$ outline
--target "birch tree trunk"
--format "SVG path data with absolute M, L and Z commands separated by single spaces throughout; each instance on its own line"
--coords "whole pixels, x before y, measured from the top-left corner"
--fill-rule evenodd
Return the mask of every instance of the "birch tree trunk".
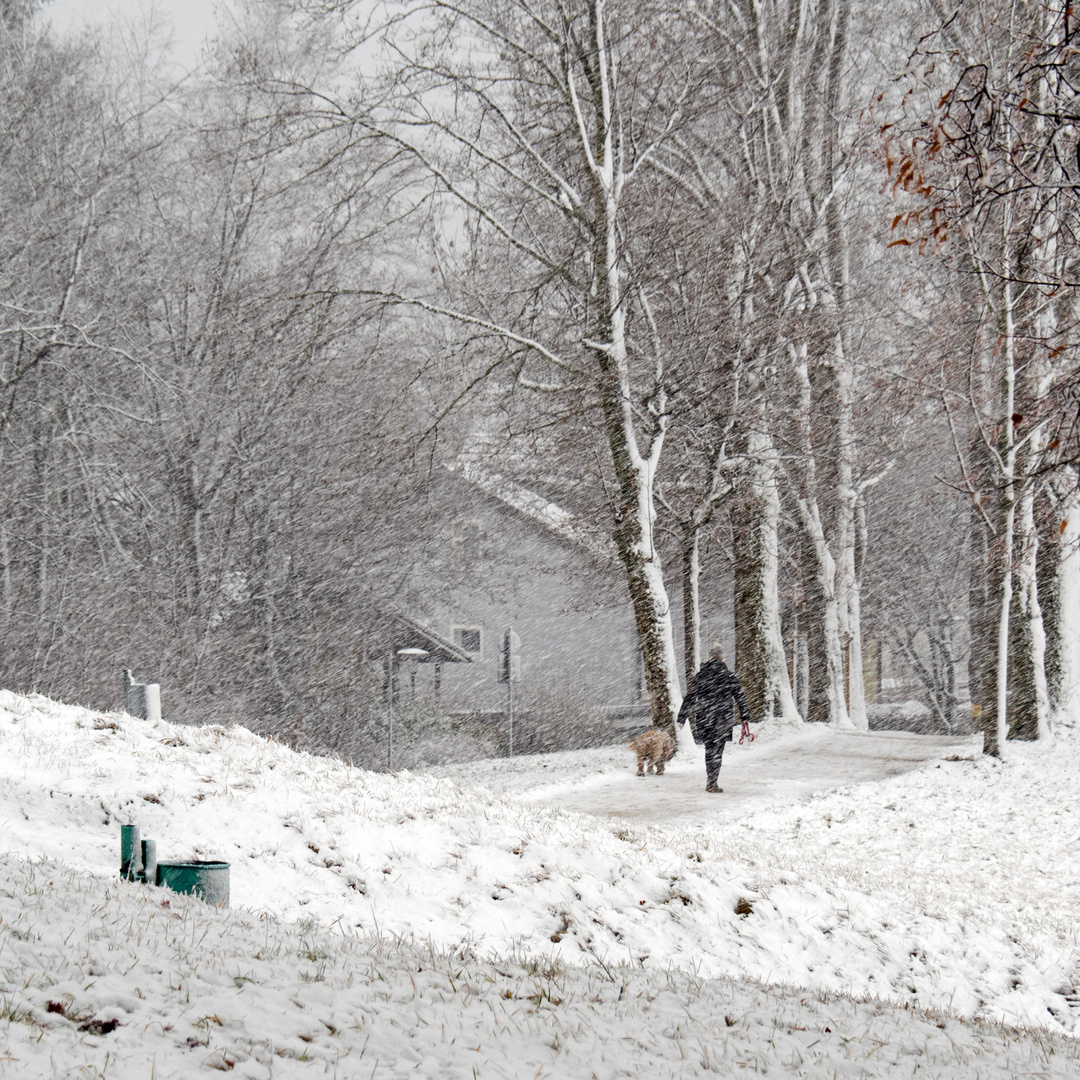
M 753 716 L 762 719 L 777 719 L 786 724 L 801 724 L 802 720 L 794 699 L 783 644 L 778 594 L 780 500 L 779 492 L 780 472 L 777 452 L 764 426 L 760 424 L 751 431 L 746 453 L 752 471 L 747 494 L 732 512 L 735 560 L 736 673 L 744 690 Z
M 1035 493 L 1035 525 L 1038 542 L 1038 550 L 1035 571 L 1044 636 L 1044 667 L 1047 689 L 1048 724 L 1052 728 L 1059 704 L 1062 639 L 1060 633 L 1059 589 L 1058 576 L 1061 564 L 1062 550 L 1059 541 L 1059 527 L 1058 508 L 1050 479 L 1037 485 Z
M 702 661 L 700 599 L 700 530 L 694 529 L 684 538 L 682 547 L 683 601 L 683 650 L 684 670 L 688 679 L 700 668 Z
M 1056 624 L 1053 637 L 1055 643 L 1054 660 L 1051 667 L 1054 677 L 1051 693 L 1054 706 L 1053 720 L 1055 724 L 1074 727 L 1080 718 L 1080 485 L 1080 476 L 1073 465 L 1062 470 L 1053 483 L 1059 494 L 1055 507 L 1057 511 L 1053 518 L 1056 547 Z
M 1015 739 L 1034 740 L 1049 734 L 1049 701 L 1045 666 L 1046 644 L 1038 587 L 1037 561 L 1040 557 L 1040 545 L 1035 522 L 1035 484 L 1030 469 L 1019 501 L 1016 552 L 1016 603 L 1011 634 L 1009 727 Z
M 1002 349 L 1004 358 L 1001 377 L 1003 388 L 1003 415 L 1000 425 L 998 458 L 1001 464 L 1000 496 L 998 506 L 997 537 L 991 554 L 992 593 L 997 611 L 996 684 L 995 730 L 994 741 L 999 757 L 1002 753 L 1008 734 L 1008 696 L 1010 624 L 1014 590 L 1013 575 L 1017 504 L 1017 487 L 1016 483 L 1017 449 L 1013 422 L 1016 400 L 1015 332 L 1012 284 L 1006 278 L 1000 318 Z M 1008 245 L 1008 227 L 1003 230 Z
M 969 546 L 970 574 L 969 600 L 970 648 L 968 677 L 974 726 L 983 734 L 983 753 L 1000 757 L 1003 737 L 999 738 L 997 718 L 996 675 L 997 671 L 995 641 L 994 599 L 991 587 L 993 576 L 991 564 L 993 535 L 982 506 L 978 505 L 972 508 Z
M 654 441 L 649 459 L 640 454 L 629 408 L 629 391 L 626 375 L 625 343 L 621 331 L 621 318 L 617 309 L 612 320 L 611 351 L 601 350 L 600 366 L 608 384 L 601 392 L 608 441 L 618 485 L 619 503 L 615 512 L 615 544 L 625 570 L 643 658 L 646 686 L 650 698 L 653 725 L 676 737 L 675 721 L 682 697 L 678 679 L 671 614 L 655 532 L 656 513 L 654 495 L 655 471 L 663 440 L 661 432 Z
M 831 723 L 842 728 L 852 727 L 845 692 L 845 643 L 841 636 L 843 612 L 846 601 L 836 559 L 825 532 L 825 520 L 819 500 L 818 458 L 814 442 L 812 415 L 813 390 L 804 349 L 793 366 L 800 390 L 799 422 L 801 433 L 797 466 L 799 478 L 796 499 L 799 517 L 805 536 L 805 546 L 809 567 L 805 585 L 810 676 L 808 720 Z

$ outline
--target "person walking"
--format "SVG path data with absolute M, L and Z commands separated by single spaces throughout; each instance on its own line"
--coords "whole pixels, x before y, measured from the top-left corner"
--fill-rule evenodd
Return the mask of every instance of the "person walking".
M 725 744 L 733 739 L 734 707 L 738 708 L 741 722 L 748 722 L 750 718 L 749 707 L 738 679 L 726 665 L 722 646 L 716 644 L 711 647 L 709 660 L 690 678 L 678 717 L 679 726 L 689 721 L 695 743 L 704 745 L 706 758 L 706 792 L 719 794 L 723 790 L 717 784 Z

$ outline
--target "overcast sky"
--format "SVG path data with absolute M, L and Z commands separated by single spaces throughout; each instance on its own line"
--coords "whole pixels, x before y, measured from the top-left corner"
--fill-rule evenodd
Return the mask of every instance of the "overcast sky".
M 155 17 L 172 30 L 177 60 L 186 66 L 193 65 L 197 58 L 200 45 L 204 38 L 214 33 L 216 0 L 103 0 L 51 0 L 46 9 L 46 14 L 56 28 L 63 30 L 78 28 L 88 24 L 123 21 L 140 28 L 152 23 Z

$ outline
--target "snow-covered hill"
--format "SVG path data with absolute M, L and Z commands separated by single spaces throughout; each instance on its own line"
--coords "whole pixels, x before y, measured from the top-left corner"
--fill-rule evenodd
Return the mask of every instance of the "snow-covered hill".
M 108 1076 L 184 1076 L 203 1063 L 258 1077 L 308 1074 L 305 1056 L 319 1075 L 526 1076 L 688 1075 L 762 1065 L 791 1076 L 910 1076 L 918 1062 L 944 1076 L 1007 1075 L 1014 1066 L 1076 1076 L 1076 1028 L 1078 860 L 1076 796 L 1080 750 L 1071 732 L 1047 746 L 1016 747 L 1007 765 L 959 760 L 730 821 L 670 831 L 563 812 L 513 791 L 544 786 L 546 799 L 558 801 L 558 773 L 589 768 L 589 754 L 534 760 L 534 780 L 520 760 L 502 795 L 431 776 L 385 776 L 292 751 L 240 729 L 174 727 L 0 692 L 0 1041 L 0 1076 L 64 1076 L 111 1058 Z M 129 820 L 158 842 L 159 858 L 224 858 L 232 863 L 232 911 L 219 914 L 187 898 L 117 881 L 119 825 Z M 998 1028 L 1000 1023 L 1040 1029 L 1033 1038 Z M 960 1024 L 957 1016 L 979 1018 L 991 1028 Z

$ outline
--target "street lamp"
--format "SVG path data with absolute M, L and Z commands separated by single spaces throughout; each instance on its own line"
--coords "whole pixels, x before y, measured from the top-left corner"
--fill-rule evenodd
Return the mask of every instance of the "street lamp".
M 394 704 L 395 672 L 397 663 L 401 660 L 411 660 L 417 662 L 428 654 L 428 650 L 420 648 L 401 648 L 389 657 L 388 694 L 388 725 L 387 748 L 387 770 L 392 771 L 393 708 Z M 415 693 L 415 681 L 412 687 Z
M 413 661 L 413 665 L 410 670 L 411 680 L 411 687 L 414 698 L 416 687 L 416 666 L 420 660 L 429 655 L 428 650 L 414 647 L 415 648 L 405 648 L 397 650 L 397 655 L 400 659 L 405 660 Z

